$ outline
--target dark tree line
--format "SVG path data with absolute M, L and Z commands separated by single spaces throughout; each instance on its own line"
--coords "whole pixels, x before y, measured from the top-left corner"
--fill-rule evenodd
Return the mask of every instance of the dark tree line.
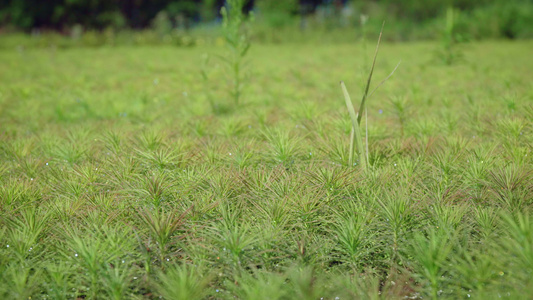
M 148 26 L 150 22 L 159 11 L 163 10 L 178 11 L 183 14 L 192 16 L 197 13 L 206 1 L 199 1 L 183 0 L 179 1 L 159 0 L 44 0 L 8 0 L 0 9 L 0 21 L 4 24 L 10 24 L 22 28 L 44 27 L 45 28 L 60 29 L 65 26 L 70 26 L 74 24 L 79 24 L 93 28 L 103 28 L 109 26 L 140 28 Z
M 3 0 L 0 5 L 0 25 L 11 25 L 22 29 L 39 28 L 61 29 L 76 24 L 80 24 L 86 27 L 100 29 L 110 26 L 115 27 L 145 28 L 150 25 L 151 20 L 161 11 L 165 11 L 172 16 L 181 15 L 195 21 L 208 21 L 219 16 L 220 9 L 225 4 L 225 0 L 112 0 Z M 312 13 L 324 0 L 300 0 L 301 13 Z M 249 11 L 253 9 L 256 0 L 247 0 L 244 10 Z
M 185 18 L 194 22 L 208 22 L 220 16 L 219 12 L 226 0 L 0 0 L 0 26 L 10 26 L 23 29 L 40 28 L 60 30 L 79 24 L 87 28 L 102 29 L 107 27 L 140 29 L 150 26 L 151 22 L 159 12 L 165 11 L 170 18 Z M 467 11 L 487 5 L 501 4 L 503 8 L 509 7 L 513 9 L 499 10 L 495 11 L 511 15 L 508 19 L 513 20 L 513 15 L 531 7 L 533 0 L 395 0 L 246 0 L 246 11 L 251 10 L 256 5 L 268 3 L 265 7 L 278 7 L 281 1 L 294 1 L 295 5 L 290 13 L 306 15 L 314 13 L 319 5 L 327 5 L 344 6 L 347 2 L 351 2 L 360 9 L 364 10 L 364 6 L 373 6 L 378 5 L 386 10 L 389 15 L 395 18 L 404 18 L 416 23 L 433 18 L 443 13 L 448 6 Z

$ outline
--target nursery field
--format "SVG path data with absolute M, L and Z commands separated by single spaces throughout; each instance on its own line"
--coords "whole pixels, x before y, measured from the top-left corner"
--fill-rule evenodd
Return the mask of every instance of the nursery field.
M 482 299 L 528 299 L 533 297 L 533 80 L 533 41 L 490 41 L 462 44 L 456 61 L 448 66 L 437 53 L 440 46 L 437 42 L 389 43 L 383 40 L 376 63 L 371 90 L 401 62 L 397 70 L 367 101 L 367 112 L 361 122 L 369 162 L 363 166 L 357 154 L 350 155 L 350 134 L 352 123 L 339 82 L 344 80 L 357 112 L 374 54 L 374 44 L 253 45 L 245 59 L 238 98 L 220 45 L 187 47 L 136 47 L 0 49 L 0 298 L 5 299 Z

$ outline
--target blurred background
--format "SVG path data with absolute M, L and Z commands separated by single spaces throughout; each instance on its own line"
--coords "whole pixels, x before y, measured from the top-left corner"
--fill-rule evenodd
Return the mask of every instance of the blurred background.
M 387 23 L 386 38 L 395 41 L 426 40 L 438 38 L 445 25 L 447 12 L 451 7 L 455 12 L 455 32 L 462 40 L 483 39 L 521 39 L 533 37 L 533 0 L 305 0 L 247 0 L 244 10 L 253 17 L 252 38 L 255 42 L 275 43 L 290 42 L 352 42 L 365 33 L 376 34 L 385 19 Z M 9 47 L 19 45 L 40 47 L 53 45 L 60 47 L 118 45 L 164 45 L 191 46 L 202 44 L 217 43 L 221 22 L 220 10 L 225 4 L 224 0 L 25 0 L 3 0 L 0 6 L 0 47 Z

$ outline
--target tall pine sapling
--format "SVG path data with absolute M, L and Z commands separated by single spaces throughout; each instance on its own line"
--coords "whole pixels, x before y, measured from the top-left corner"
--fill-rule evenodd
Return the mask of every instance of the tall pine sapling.
M 230 94 L 236 107 L 240 102 L 244 85 L 247 79 L 245 72 L 244 74 L 245 60 L 246 56 L 251 45 L 249 35 L 246 30 L 245 26 L 249 19 L 242 11 L 246 0 L 226 0 L 226 6 L 222 8 L 221 12 L 223 19 L 223 32 L 226 44 L 228 48 L 228 52 L 226 56 L 221 58 L 226 64 L 228 68 L 232 82 L 231 83 Z

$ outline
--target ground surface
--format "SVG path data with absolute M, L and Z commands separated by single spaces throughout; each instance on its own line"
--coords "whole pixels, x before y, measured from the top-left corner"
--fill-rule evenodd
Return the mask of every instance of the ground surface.
M 374 87 L 402 60 L 394 76 L 370 98 L 368 110 L 368 135 L 371 167 L 367 170 L 348 165 L 350 121 L 338 81 L 343 80 L 358 104 L 374 47 L 360 45 L 254 46 L 248 58 L 248 78 L 239 105 L 235 105 L 229 95 L 230 77 L 217 56 L 225 51 L 222 47 L 186 48 L 13 49 L 0 51 L 0 258 L 0 295 L 4 298 L 144 298 L 193 299 L 197 298 L 294 299 L 394 297 L 453 298 L 530 297 L 533 293 L 533 223 L 530 219 L 533 191 L 531 150 L 533 117 L 532 42 L 493 41 L 461 45 L 462 58 L 449 67 L 439 60 L 437 43 L 382 44 L 374 78 Z

